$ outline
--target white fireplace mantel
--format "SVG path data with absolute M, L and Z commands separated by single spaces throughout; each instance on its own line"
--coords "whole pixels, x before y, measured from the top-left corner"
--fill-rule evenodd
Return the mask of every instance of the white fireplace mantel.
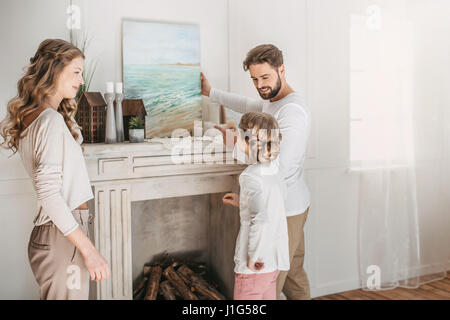
M 181 158 L 173 158 L 172 153 L 175 146 L 167 140 L 162 142 L 148 142 L 133 144 L 128 143 L 108 144 L 84 144 L 84 153 L 88 171 L 95 198 L 88 203 L 90 211 L 94 213 L 94 242 L 96 247 L 108 262 L 111 268 L 111 277 L 107 280 L 97 284 L 95 294 L 97 299 L 132 299 L 131 206 L 131 202 L 137 201 L 226 192 L 235 190 L 237 182 L 237 177 L 246 166 L 238 163 L 231 157 L 231 152 L 218 148 L 212 157 L 209 153 L 215 146 L 209 141 L 198 141 L 189 149 L 183 148 L 184 163 L 177 163 Z M 223 159 L 223 163 L 217 163 L 219 159 Z

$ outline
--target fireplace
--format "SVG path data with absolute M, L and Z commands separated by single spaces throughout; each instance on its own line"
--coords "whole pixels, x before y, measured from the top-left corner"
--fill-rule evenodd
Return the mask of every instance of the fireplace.
M 213 142 L 201 141 L 200 148 L 198 142 L 189 149 L 183 148 L 183 163 L 174 163 L 173 145 L 157 142 L 84 145 L 86 162 L 95 198 L 88 202 L 89 209 L 95 217 L 91 226 L 91 237 L 96 247 L 107 260 L 111 269 L 111 277 L 106 281 L 91 284 L 91 299 L 132 299 L 133 285 L 141 274 L 143 264 L 157 258 L 161 254 L 166 253 L 182 258 L 205 263 L 217 282 L 221 291 L 226 297 L 231 298 L 233 289 L 233 261 L 235 240 L 239 227 L 239 214 L 236 208 L 223 205 L 221 199 L 225 192 L 238 191 L 238 176 L 246 166 L 236 163 L 229 152 L 211 146 Z
M 217 240 L 215 240 L 217 229 L 222 228 L 221 220 L 227 214 L 237 217 L 237 213 L 225 212 L 223 206 L 216 202 L 222 198 L 223 193 L 218 193 L 141 201 L 132 203 L 131 227 L 132 241 L 132 266 L 133 292 L 143 280 L 143 265 L 159 263 L 167 259 L 176 261 L 204 263 L 215 284 L 219 284 L 223 291 L 230 290 L 230 283 L 221 278 L 229 278 L 231 268 L 219 268 L 223 275 L 216 273 L 216 267 L 212 258 L 216 254 L 217 246 Z M 228 258 L 234 253 L 230 251 L 237 235 L 234 224 L 232 230 L 225 230 L 230 235 L 226 238 L 222 236 L 220 240 L 229 241 Z

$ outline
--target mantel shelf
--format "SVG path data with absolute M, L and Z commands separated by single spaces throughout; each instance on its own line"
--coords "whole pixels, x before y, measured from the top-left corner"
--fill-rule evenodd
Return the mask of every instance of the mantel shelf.
M 84 156 L 87 158 L 122 153 L 149 153 L 155 156 L 167 155 L 171 155 L 174 148 L 186 147 L 186 145 L 182 145 L 179 143 L 168 138 L 157 138 L 153 139 L 146 139 L 146 141 L 141 143 L 132 143 L 126 142 L 110 144 L 103 143 L 87 144 L 83 144 L 84 150 Z M 232 150 L 227 150 L 223 144 L 222 139 L 214 141 L 211 137 L 205 138 L 190 138 L 190 149 L 192 154 L 205 152 L 207 150 L 215 150 L 216 152 L 231 153 Z

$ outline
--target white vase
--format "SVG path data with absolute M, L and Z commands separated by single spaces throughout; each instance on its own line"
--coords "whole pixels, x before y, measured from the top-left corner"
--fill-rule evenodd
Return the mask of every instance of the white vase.
M 105 128 L 106 126 L 105 139 L 105 143 L 109 144 L 110 143 L 116 143 L 117 141 L 116 123 L 114 109 L 114 94 L 112 93 L 105 93 L 105 97 L 107 104 L 107 114 Z
M 129 129 L 129 139 L 130 143 L 135 143 L 144 142 L 144 129 Z
M 123 98 L 123 94 L 116 93 L 115 96 L 115 118 L 116 128 L 117 142 L 122 142 L 124 141 L 123 118 L 122 104 Z

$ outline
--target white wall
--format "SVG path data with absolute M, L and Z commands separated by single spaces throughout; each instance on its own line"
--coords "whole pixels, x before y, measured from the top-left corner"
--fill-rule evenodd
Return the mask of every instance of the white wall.
M 39 299 L 39 289 L 32 274 L 28 260 L 27 251 L 28 239 L 32 229 L 32 221 L 36 210 L 35 199 L 32 186 L 18 156 L 8 159 L 10 153 L 2 150 L 0 156 L 0 286 L 0 299 Z M 0 118 L 3 119 L 6 113 L 6 104 L 16 93 L 17 82 L 41 41 L 47 38 L 67 38 L 69 34 L 65 26 L 65 19 L 66 1 L 49 0 L 31 1 L 22 0 L 18 1 L 0 1 L 0 27 L 1 33 L 0 68 L 1 72 L 0 81 Z
M 117 0 L 74 0 L 73 4 L 78 4 L 82 9 L 83 23 L 93 38 L 91 50 L 87 53 L 101 61 L 92 84 L 91 91 L 99 90 L 104 91 L 106 81 L 122 81 L 122 72 L 121 19 L 129 19 L 168 22 L 192 23 L 200 25 L 201 59 L 201 67 L 204 72 L 211 74 L 212 80 L 222 85 L 227 83 L 228 77 L 227 9 L 226 0 L 213 1 L 201 0 L 191 0 L 187 1 L 173 0 L 162 1 L 154 0 L 133 0 L 129 1 Z
M 158 1 L 140 0 L 74 0 L 72 4 L 79 5 L 82 10 L 82 25 L 86 26 L 93 39 L 92 44 L 87 53 L 90 57 L 96 57 L 99 63 L 90 90 L 104 92 L 106 81 L 122 81 L 121 42 L 121 18 L 127 18 L 155 21 L 196 23 L 200 25 L 201 57 L 202 70 L 209 74 L 211 81 L 225 87 L 228 80 L 228 35 L 227 4 L 226 0 L 191 0 L 187 1 L 177 0 Z M 8 159 L 9 153 L 2 150 L 0 157 L 0 287 L 0 299 L 39 299 L 39 291 L 30 269 L 27 254 L 28 238 L 32 228 L 32 221 L 36 208 L 33 188 L 18 156 Z M 69 41 L 69 33 L 66 27 L 66 10 L 70 0 L 40 0 L 36 1 L 22 0 L 6 0 L 0 2 L 0 23 L 2 50 L 0 50 L 0 118 L 3 119 L 6 113 L 6 104 L 16 93 L 16 84 L 29 60 L 34 54 L 40 42 L 47 38 L 61 38 Z

